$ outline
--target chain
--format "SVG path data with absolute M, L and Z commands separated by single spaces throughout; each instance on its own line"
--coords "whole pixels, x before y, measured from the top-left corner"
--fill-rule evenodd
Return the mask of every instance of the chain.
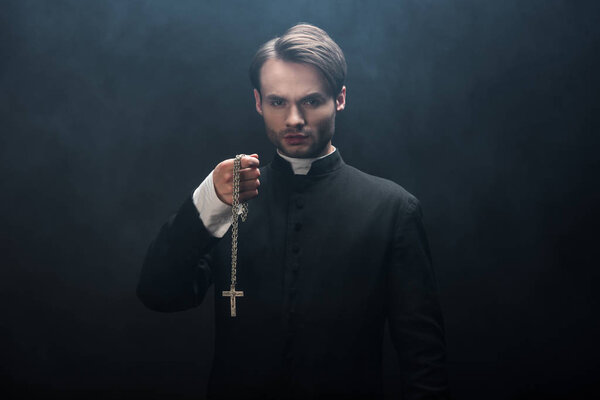
M 232 212 L 232 237 L 231 270 L 231 283 L 232 287 L 235 287 L 237 278 L 236 274 L 237 264 L 238 240 L 238 221 L 240 206 L 242 211 L 241 215 L 242 221 L 246 222 L 248 211 L 248 207 L 247 203 L 239 204 L 240 178 L 241 161 L 244 154 L 240 154 L 235 157 L 234 163 L 233 176 Z

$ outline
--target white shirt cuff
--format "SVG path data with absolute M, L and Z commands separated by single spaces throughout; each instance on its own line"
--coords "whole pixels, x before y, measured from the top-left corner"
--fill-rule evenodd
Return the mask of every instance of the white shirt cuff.
M 211 172 L 193 193 L 193 201 L 199 213 L 201 219 L 205 227 L 212 236 L 219 238 L 223 237 L 231 225 L 231 207 L 219 199 L 214 188 L 213 177 L 213 172 Z

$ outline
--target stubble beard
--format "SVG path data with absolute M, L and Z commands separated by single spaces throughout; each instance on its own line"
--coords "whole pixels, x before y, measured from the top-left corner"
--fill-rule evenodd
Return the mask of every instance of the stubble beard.
M 333 136 L 335 129 L 335 114 L 332 119 L 318 127 L 319 134 L 315 136 L 313 131 L 308 129 L 299 130 L 293 130 L 289 129 L 277 132 L 269 127 L 265 124 L 267 135 L 272 144 L 276 146 L 280 153 L 293 158 L 315 158 L 324 155 Z M 308 147 L 302 146 L 286 146 L 284 136 L 290 133 L 297 133 L 309 136 L 310 143 Z

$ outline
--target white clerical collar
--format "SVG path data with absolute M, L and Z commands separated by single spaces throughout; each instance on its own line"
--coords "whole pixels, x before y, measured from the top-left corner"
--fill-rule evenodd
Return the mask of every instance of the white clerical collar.
M 322 159 L 332 154 L 336 151 L 336 147 L 332 146 L 333 150 L 329 153 L 325 155 L 319 157 L 313 158 L 294 158 L 287 156 L 283 154 L 277 149 L 277 154 L 290 163 L 295 175 L 306 175 L 309 171 L 313 162 L 317 160 Z

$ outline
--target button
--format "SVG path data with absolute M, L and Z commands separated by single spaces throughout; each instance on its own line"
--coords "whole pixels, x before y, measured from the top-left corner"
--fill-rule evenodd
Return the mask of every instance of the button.
M 292 246 L 292 250 L 294 254 L 298 254 L 300 252 L 300 248 L 298 244 L 295 244 Z
M 302 209 L 304 206 L 304 202 L 302 198 L 298 198 L 296 201 L 296 205 L 298 209 Z
M 297 222 L 294 226 L 295 231 L 300 231 L 302 227 L 302 224 L 299 222 Z

